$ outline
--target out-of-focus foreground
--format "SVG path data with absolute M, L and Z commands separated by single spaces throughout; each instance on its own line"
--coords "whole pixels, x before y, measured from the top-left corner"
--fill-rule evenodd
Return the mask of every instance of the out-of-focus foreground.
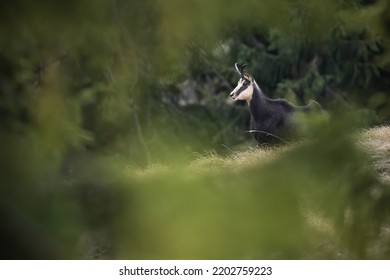
M 17 0 L 0 4 L 0 123 L 0 238 L 2 242 L 1 259 L 110 258 L 151 259 L 221 259 L 390 258 L 389 210 L 390 130 L 387 125 L 390 119 L 390 3 L 384 0 L 284 0 L 210 1 L 148 0 L 144 1 L 112 0 L 58 1 L 40 0 L 34 1 Z M 232 67 L 236 61 L 248 63 L 248 68 L 267 96 L 274 98 L 282 97 L 302 106 L 315 98 L 329 113 L 301 121 L 306 136 L 304 140 L 280 147 L 256 148 L 248 132 L 249 114 L 244 104 L 232 104 L 227 95 L 238 80 Z

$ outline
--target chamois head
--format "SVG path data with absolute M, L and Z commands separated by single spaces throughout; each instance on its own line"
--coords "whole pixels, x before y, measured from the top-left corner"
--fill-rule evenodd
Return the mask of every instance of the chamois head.
M 236 87 L 230 94 L 231 98 L 234 100 L 246 100 L 248 103 L 252 98 L 252 96 L 254 88 L 254 80 L 252 76 L 248 73 L 244 71 L 245 64 L 244 64 L 239 68 L 237 63 L 235 63 L 235 69 L 240 78 Z

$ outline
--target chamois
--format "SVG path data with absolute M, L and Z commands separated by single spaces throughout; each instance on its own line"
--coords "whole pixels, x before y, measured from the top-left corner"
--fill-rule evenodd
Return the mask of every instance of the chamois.
M 271 99 L 266 97 L 253 78 L 248 72 L 244 71 L 245 63 L 239 68 L 237 63 L 235 63 L 235 69 L 240 78 L 236 87 L 230 94 L 231 98 L 234 100 L 245 100 L 248 104 L 251 115 L 250 131 L 259 144 L 274 144 L 284 142 L 297 136 L 299 129 L 298 125 L 294 122 L 293 117 L 294 113 L 299 112 L 308 112 L 315 108 L 321 108 L 319 104 L 313 100 L 308 105 L 302 106 L 297 106 L 290 103 L 284 99 Z

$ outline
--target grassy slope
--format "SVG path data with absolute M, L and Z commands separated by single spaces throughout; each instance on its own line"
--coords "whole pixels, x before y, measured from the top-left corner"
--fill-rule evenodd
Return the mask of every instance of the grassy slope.
M 386 184 L 390 184 L 390 126 L 380 126 L 362 131 L 357 134 L 356 141 L 357 146 L 372 157 L 373 165 L 377 173 L 379 180 Z M 316 211 L 310 201 L 303 201 L 301 208 L 303 217 L 308 227 L 322 236 L 323 242 L 318 251 L 308 253 L 307 258 L 349 258 L 350 255 L 337 245 L 334 242 L 337 237 L 337 232 L 336 227 L 331 220 L 326 217 L 321 211 Z M 295 148 L 291 146 L 273 150 L 269 149 L 252 149 L 247 151 L 234 154 L 227 158 L 223 158 L 216 156 L 212 156 L 200 159 L 193 164 L 196 168 L 203 168 L 210 163 L 217 163 L 217 166 L 228 168 L 238 166 L 243 169 L 256 165 L 265 165 L 271 161 L 283 156 L 284 152 Z M 389 243 L 390 235 L 390 226 L 384 226 L 381 230 L 378 240 L 370 245 L 368 256 L 370 258 L 382 257 L 384 252 L 382 246 Z
M 224 158 L 216 155 L 212 155 L 201 158 L 191 164 L 189 168 L 198 170 L 210 171 L 210 166 L 213 166 L 212 170 L 217 171 L 221 168 L 228 168 L 233 169 L 238 175 L 241 171 L 254 166 L 264 166 L 272 161 L 284 156 L 285 152 L 295 148 L 292 144 L 291 146 L 274 149 L 261 148 L 235 153 L 228 157 Z M 309 258 L 349 258 L 348 252 L 344 252 L 337 244 L 337 229 L 333 222 L 329 219 L 320 211 L 316 211 L 314 206 L 308 201 L 302 201 L 301 212 L 303 218 L 307 226 L 314 232 L 320 235 L 323 243 L 318 248 L 319 251 L 311 251 L 304 257 Z M 362 131 L 357 134 L 356 140 L 357 146 L 370 155 L 373 160 L 374 169 L 377 171 L 378 177 L 383 183 L 390 184 L 390 126 L 380 126 Z M 388 242 L 390 238 L 390 227 L 386 226 L 382 228 L 378 241 L 370 245 L 368 257 L 374 258 L 383 256 L 382 248 L 383 244 Z
M 246 151 L 233 153 L 233 154 L 227 157 L 222 157 L 215 154 L 211 154 L 207 156 L 201 157 L 190 164 L 188 168 L 198 170 L 210 170 L 210 165 L 215 172 L 221 168 L 234 168 L 236 172 L 255 166 L 262 166 L 283 155 L 284 152 L 294 149 L 294 145 L 291 145 L 273 149 L 267 148 L 251 148 Z M 380 126 L 362 131 L 357 135 L 356 142 L 358 146 L 371 156 L 374 162 L 374 166 L 381 180 L 390 184 L 390 126 Z
M 144 169 L 123 168 L 123 163 L 113 164 L 105 161 L 103 166 L 112 168 L 108 174 L 106 168 L 93 172 L 88 184 L 102 186 L 104 200 L 109 199 L 109 205 L 121 205 L 114 219 L 110 218 L 114 243 L 111 257 L 127 259 L 253 259 L 272 258 L 293 259 L 386 258 L 390 257 L 386 249 L 390 243 L 390 236 L 387 226 L 388 222 L 382 222 L 374 208 L 382 203 L 388 189 L 384 183 L 390 183 L 390 127 L 379 127 L 360 132 L 353 140 L 361 150 L 366 150 L 371 155 L 376 172 L 371 171 L 370 158 L 355 151 L 340 135 L 336 142 L 320 141 L 316 143 L 304 142 L 277 148 L 251 148 L 243 152 L 234 152 L 229 156 L 223 157 L 215 154 L 203 155 L 188 165 L 176 167 L 157 165 Z M 98 203 L 90 209 L 103 211 Z M 334 130 L 328 133 L 334 138 Z M 112 190 L 118 190 L 111 194 L 112 202 L 109 198 Z M 380 221 L 377 228 L 375 221 Z

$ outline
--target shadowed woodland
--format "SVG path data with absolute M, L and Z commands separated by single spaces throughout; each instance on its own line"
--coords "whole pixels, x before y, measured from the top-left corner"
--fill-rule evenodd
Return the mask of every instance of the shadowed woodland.
M 0 218 L 1 259 L 389 259 L 390 253 L 390 2 L 383 0 L 213 0 L 165 0 L 87 0 L 81 1 L 15 0 L 0 3 Z M 302 128 L 302 139 L 275 146 L 258 146 L 249 133 L 250 114 L 245 102 L 233 102 L 229 95 L 239 79 L 234 69 L 235 62 L 244 63 L 268 98 L 283 98 L 300 107 L 315 99 L 327 113 L 296 117 Z

